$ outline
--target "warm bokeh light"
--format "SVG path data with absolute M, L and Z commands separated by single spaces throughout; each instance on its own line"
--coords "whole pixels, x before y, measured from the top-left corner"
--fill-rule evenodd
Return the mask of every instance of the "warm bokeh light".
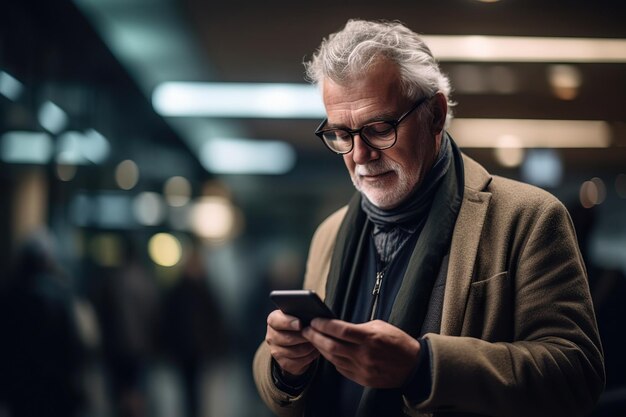
M 502 119 L 494 118 L 488 119 L 460 118 L 453 118 L 449 130 L 454 138 L 458 140 L 459 146 L 463 148 L 473 147 L 486 148 L 497 147 L 499 139 L 504 135 L 511 135 L 519 138 L 521 147 L 528 148 L 601 148 L 610 146 L 612 135 L 612 131 L 609 123 L 597 120 Z
M 77 169 L 76 165 L 68 164 L 58 163 L 55 170 L 58 178 L 62 181 L 66 182 L 70 181 L 74 179 L 76 175 Z
M 597 190 L 597 200 L 596 205 L 602 204 L 605 200 L 607 195 L 606 186 L 603 180 L 597 177 L 595 177 L 591 179 Z
M 503 135 L 498 139 L 497 146 L 494 150 L 495 157 L 502 166 L 509 167 L 515 167 L 520 166 L 524 159 L 525 151 L 522 147 L 522 144 L 519 138 L 513 135 Z
M 177 207 L 181 207 L 185 205 L 190 201 L 192 190 L 190 182 L 185 178 L 181 176 L 176 176 L 167 180 L 164 185 L 164 193 L 166 201 L 170 206 Z
M 117 184 L 120 188 L 125 190 L 129 190 L 135 187 L 138 182 L 139 178 L 139 169 L 137 165 L 134 161 L 130 160 L 124 160 L 118 164 L 115 170 L 115 179 Z
M 572 65 L 558 64 L 560 65 L 552 65 L 548 67 L 548 79 L 554 95 L 561 100 L 574 100 L 578 95 L 579 89 L 582 83 L 582 75 L 580 71 L 576 66 Z
M 182 246 L 179 240 L 173 235 L 166 233 L 157 233 L 148 241 L 148 252 L 152 261 L 158 265 L 166 267 L 171 267 L 177 264 L 181 260 L 182 254 Z
M 191 213 L 190 220 L 192 230 L 199 236 L 206 239 L 216 241 L 223 241 L 233 237 L 241 229 L 241 215 L 239 211 L 228 199 L 221 197 L 203 197 L 194 203 Z
M 445 35 L 424 35 L 423 38 L 439 61 L 470 62 L 541 62 L 556 63 L 560 62 L 579 63 L 602 62 L 611 63 L 626 62 L 626 39 L 621 39 L 558 37 L 522 36 Z
M 585 208 L 590 208 L 598 204 L 600 200 L 600 191 L 595 181 L 584 181 L 580 188 L 579 194 L 581 205 Z

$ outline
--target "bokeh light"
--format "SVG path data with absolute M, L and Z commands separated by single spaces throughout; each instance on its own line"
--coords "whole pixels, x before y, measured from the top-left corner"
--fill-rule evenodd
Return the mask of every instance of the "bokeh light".
M 224 241 L 229 239 L 239 232 L 242 226 L 242 216 L 240 212 L 228 199 L 223 197 L 214 196 L 212 197 L 204 197 L 195 202 L 191 212 L 190 220 L 192 230 L 199 236 L 206 239 L 214 241 Z
M 164 219 L 166 215 L 166 208 L 162 196 L 155 192 L 142 192 L 135 197 L 132 204 L 133 213 L 136 219 L 141 225 L 148 226 L 152 226 L 160 224 Z
M 120 188 L 125 190 L 129 190 L 133 188 L 137 185 L 139 178 L 139 169 L 137 165 L 134 161 L 130 160 L 124 160 L 118 164 L 115 170 L 115 179 L 117 184 Z
M 56 174 L 58 178 L 62 181 L 66 182 L 70 181 L 74 179 L 76 175 L 77 169 L 76 165 L 68 164 L 58 163 L 55 168 Z
M 582 83 L 582 75 L 579 69 L 572 65 L 567 65 L 562 64 L 558 65 L 552 65 L 548 67 L 548 79 L 554 95 L 561 100 L 573 100 L 578 96 L 579 90 Z
M 603 180 L 597 177 L 595 177 L 590 180 L 583 182 L 580 188 L 579 195 L 581 205 L 585 208 L 590 208 L 596 205 L 602 204 L 606 198 L 607 193 L 605 184 Z
M 497 146 L 494 150 L 495 157 L 500 164 L 505 167 L 517 167 L 523 162 L 525 151 L 522 147 L 522 143 L 520 139 L 513 135 L 503 135 L 498 139 Z
M 185 205 L 190 201 L 192 189 L 189 181 L 185 178 L 181 176 L 176 176 L 167 180 L 164 186 L 164 193 L 166 201 L 170 206 L 177 207 L 181 207 Z
M 172 267 L 180 262 L 182 255 L 182 246 L 179 240 L 173 235 L 166 233 L 157 233 L 148 241 L 148 252 L 150 257 L 155 264 L 166 267 Z
M 607 193 L 606 188 L 606 186 L 603 180 L 597 177 L 595 177 L 591 179 L 591 183 L 592 181 L 596 187 L 597 191 L 597 200 L 595 204 L 597 205 L 601 204 L 605 201 Z

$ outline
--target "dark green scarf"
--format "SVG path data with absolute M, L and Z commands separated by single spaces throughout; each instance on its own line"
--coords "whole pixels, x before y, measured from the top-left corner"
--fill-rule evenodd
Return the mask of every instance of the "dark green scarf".
M 449 249 L 452 234 L 463 196 L 464 180 L 462 156 L 454 141 L 450 138 L 453 153 L 452 162 L 435 195 L 426 222 L 414 248 L 388 321 L 415 338 L 420 336 L 432 289 L 443 259 Z M 357 192 L 350 201 L 346 215 L 338 232 L 335 249 L 332 256 L 326 288 L 326 302 L 341 319 L 348 317 L 353 307 L 361 270 L 367 251 L 371 228 L 371 223 L 361 208 L 361 195 Z M 322 358 L 308 396 L 306 416 L 325 417 L 336 415 L 338 402 L 335 397 L 339 375 L 333 365 Z M 364 388 L 357 417 L 401 416 L 403 407 L 402 395 L 399 389 L 382 389 Z

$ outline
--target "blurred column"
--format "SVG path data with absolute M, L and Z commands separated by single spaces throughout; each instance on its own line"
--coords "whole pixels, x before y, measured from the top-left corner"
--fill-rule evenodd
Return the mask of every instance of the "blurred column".
M 3 195 L 0 204 L 1 221 L 0 230 L 2 234 L 2 245 L 1 249 L 4 268 L 9 266 L 12 253 L 17 243 L 31 232 L 41 227 L 47 223 L 48 203 L 48 179 L 44 167 L 20 167 L 16 169 L 10 168 L 11 172 L 2 187 Z

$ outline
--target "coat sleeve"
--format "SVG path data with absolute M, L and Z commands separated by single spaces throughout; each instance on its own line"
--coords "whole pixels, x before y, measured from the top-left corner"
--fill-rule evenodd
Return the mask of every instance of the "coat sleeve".
M 540 208 L 519 251 L 516 264 L 511 266 L 509 271 L 493 278 L 511 286 L 512 340 L 507 342 L 481 340 L 477 337 L 428 334 L 431 350 L 432 391 L 428 400 L 418 404 L 406 404 L 414 411 L 424 412 L 441 411 L 457 411 L 496 416 L 583 416 L 591 410 L 603 389 L 605 379 L 602 352 L 584 266 L 569 215 L 560 202 L 551 200 Z M 498 291 L 484 293 L 486 298 L 499 296 Z M 477 310 L 468 307 L 466 318 Z
M 303 400 L 306 394 L 306 390 L 298 396 L 292 396 L 279 390 L 273 382 L 271 374 L 271 357 L 268 346 L 264 341 L 258 349 L 255 355 L 253 365 L 253 376 L 260 396 L 268 407 L 279 417 L 291 417 L 302 416 Z
M 304 288 L 315 290 L 323 299 L 325 295 L 325 286 L 336 235 L 347 210 L 346 206 L 333 214 L 320 225 L 313 236 L 310 246 L 304 282 Z M 278 389 L 272 380 L 271 371 L 271 356 L 268 345 L 263 341 L 255 354 L 253 365 L 253 375 L 259 394 L 267 406 L 277 415 L 281 417 L 293 417 L 302 415 L 307 389 L 297 396 L 292 396 Z

